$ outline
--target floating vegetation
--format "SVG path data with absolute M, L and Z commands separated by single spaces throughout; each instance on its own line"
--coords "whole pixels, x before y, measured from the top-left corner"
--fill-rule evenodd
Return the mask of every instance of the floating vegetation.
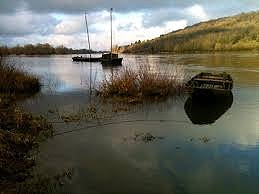
M 204 143 L 207 143 L 212 140 L 210 138 L 206 136 L 203 136 L 198 139 Z
M 153 135 L 149 132 L 145 133 L 138 133 L 133 136 L 134 137 L 126 138 L 126 137 L 122 139 L 125 141 L 131 140 L 136 141 L 141 141 L 146 143 L 153 142 L 155 140 L 160 140 L 165 138 L 160 136 L 155 136 Z
M 65 123 L 71 123 L 83 121 L 86 122 L 90 122 L 94 121 L 101 122 L 107 119 L 111 119 L 117 116 L 118 116 L 119 113 L 124 112 L 128 112 L 130 109 L 128 105 L 120 103 L 110 104 L 104 104 L 102 103 L 100 107 L 98 104 L 92 104 L 85 108 L 81 108 L 77 111 L 65 112 L 60 111 L 60 112 L 57 111 L 58 114 L 60 119 Z
M 193 142 L 197 142 L 208 143 L 215 140 L 217 138 L 213 138 L 205 136 L 200 136 L 202 137 L 196 138 L 192 137 L 188 138 L 188 141 Z
M 74 122 L 78 122 L 82 120 L 86 121 L 87 122 L 94 120 L 103 119 L 104 117 L 104 111 L 99 111 L 97 110 L 97 106 L 92 105 L 84 109 L 80 109 L 79 111 L 70 113 L 66 112 L 67 113 L 61 113 L 60 118 L 66 123 Z

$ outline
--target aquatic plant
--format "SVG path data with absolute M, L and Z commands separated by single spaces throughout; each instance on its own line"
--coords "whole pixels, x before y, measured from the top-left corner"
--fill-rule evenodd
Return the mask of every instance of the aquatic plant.
M 39 79 L 35 76 L 27 74 L 29 73 L 24 72 L 21 70 L 16 68 L 15 66 L 8 63 L 5 55 L 1 53 L 0 54 L 0 92 L 2 93 L 17 94 L 24 93 L 22 94 L 34 93 L 39 91 L 41 86 Z
M 124 67 L 122 70 L 111 75 L 108 79 L 104 79 L 99 88 L 98 93 L 101 97 L 105 98 L 114 97 L 120 97 L 126 99 L 126 101 L 130 103 L 141 102 L 146 99 L 160 99 L 180 94 L 183 90 L 184 86 L 183 84 L 184 74 L 182 69 L 176 68 L 169 71 L 154 71 L 148 66 L 144 66 L 136 70 Z
M 14 102 L 9 98 L 5 98 L 1 97 L 0 104 L 0 175 L 0 191 L 9 191 L 6 193 L 15 193 L 14 189 L 16 184 L 24 181 L 28 177 L 30 176 L 30 169 L 35 165 L 34 156 L 30 151 L 34 148 L 38 146 L 38 144 L 42 139 L 52 135 L 53 131 L 52 125 L 47 122 L 43 117 L 37 116 L 32 116 L 32 114 L 24 112 L 24 111 L 16 106 Z

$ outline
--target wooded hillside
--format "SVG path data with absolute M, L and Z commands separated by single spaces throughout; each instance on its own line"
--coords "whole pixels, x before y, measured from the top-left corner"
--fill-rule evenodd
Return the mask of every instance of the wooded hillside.
M 256 12 L 244 13 L 234 16 L 217 19 L 199 23 L 192 26 L 187 27 L 184 29 L 172 32 L 151 40 L 142 41 L 142 42 L 139 41 L 133 44 L 126 46 L 119 47 L 119 52 L 132 53 L 149 53 L 172 52 L 194 52 L 201 51 L 199 52 L 216 51 L 225 51 L 248 50 L 259 50 L 259 11 Z

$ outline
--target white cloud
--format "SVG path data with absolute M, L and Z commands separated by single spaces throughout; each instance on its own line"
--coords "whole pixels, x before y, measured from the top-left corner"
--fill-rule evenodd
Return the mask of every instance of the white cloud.
M 138 40 L 145 40 L 154 38 L 166 33 L 182 28 L 186 27 L 187 23 L 187 20 L 168 21 L 158 26 L 145 27 L 143 23 L 144 18 L 144 14 L 140 12 L 131 12 L 126 14 L 122 14 L 114 13 L 113 18 L 113 45 L 120 45 L 129 44 Z M 87 40 L 85 30 L 84 16 L 76 16 L 63 18 L 61 22 L 55 26 L 55 33 L 45 37 L 44 40 L 55 46 L 59 45 L 63 45 L 67 47 L 80 48 L 88 48 Z M 98 23 L 93 23 L 91 19 L 92 15 L 88 16 L 90 32 L 90 37 L 91 45 L 92 49 L 97 50 L 105 50 L 109 49 L 110 45 L 110 27 L 109 12 L 101 12 L 94 15 L 99 15 L 103 20 L 98 20 Z
M 109 9 L 111 2 L 101 0 L 91 1 L 79 0 L 72 3 L 70 0 L 65 0 L 62 5 L 59 0 L 48 0 L 39 2 L 34 0 L 14 0 L 16 6 L 14 11 L 11 11 L 11 0 L 1 0 L 0 7 L 0 44 L 9 44 L 7 45 L 49 42 L 55 46 L 62 44 L 67 47 L 78 48 L 87 48 L 87 42 L 84 15 L 85 8 L 88 7 L 88 20 L 92 49 L 98 50 L 109 49 L 110 43 L 110 30 Z M 113 18 L 113 40 L 114 44 L 122 45 L 141 40 L 151 39 L 172 31 L 183 28 L 189 25 L 202 21 L 217 17 L 235 14 L 248 10 L 259 8 L 259 3 L 254 0 L 243 0 L 231 1 L 231 4 L 226 4 L 222 1 L 192 0 L 185 0 L 181 1 L 173 0 L 168 0 L 162 1 L 152 0 L 147 4 L 145 0 L 138 0 L 139 4 L 135 0 L 130 2 L 124 0 L 118 1 L 113 0 L 112 4 L 114 8 Z M 103 7 L 97 7 L 98 3 Z M 44 14 L 40 14 L 41 9 Z M 105 7 L 103 4 L 110 5 Z M 251 3 L 243 3 L 248 1 Z
M 46 43 L 46 41 L 45 41 L 43 36 L 35 34 L 27 34 L 29 35 L 14 37 L 1 37 L 0 35 L 0 44 L 2 44 L 10 46 L 16 46 L 17 44 L 22 45 L 29 44 Z
M 187 26 L 187 22 L 186 20 L 168 21 L 159 25 L 155 26 L 145 26 L 143 21 L 145 16 L 144 13 L 140 12 L 136 13 L 132 12 L 128 14 L 120 14 L 116 15 L 116 19 L 114 23 L 114 44 L 122 45 L 137 41 L 138 40 L 145 40 L 154 38 L 166 33 L 182 28 L 186 27 Z
M 164 28 L 165 32 L 163 33 L 167 33 L 171 31 L 175 31 L 176 30 L 185 28 L 187 25 L 187 20 L 181 19 L 183 20 L 173 21 L 169 21 L 165 23 L 165 30 Z
M 185 20 L 174 21 L 170 21 L 166 22 L 160 26 L 155 26 L 145 27 L 143 23 L 144 17 L 144 13 L 140 12 L 132 12 L 124 14 L 113 13 L 113 45 L 119 45 L 128 44 L 137 40 L 144 40 L 154 38 L 162 34 L 170 32 L 177 29 L 186 27 L 187 21 Z M 47 41 L 54 45 L 58 45 L 62 44 L 68 47 L 81 48 L 87 48 L 87 41 L 85 31 L 85 26 L 84 15 L 81 16 L 67 17 L 62 20 L 55 28 L 56 34 L 52 35 L 48 37 Z M 92 49 L 99 50 L 105 49 L 109 49 L 110 45 L 110 27 L 109 12 L 104 11 L 102 12 L 98 12 L 95 14 L 90 14 L 88 17 L 89 28 L 90 34 L 90 38 Z M 98 15 L 100 19 L 96 19 L 95 15 Z
M 184 12 L 185 12 L 189 15 L 196 18 L 196 19 L 203 20 L 207 20 L 209 18 L 203 7 L 200 5 L 196 4 L 192 6 L 185 9 Z
M 50 44 L 55 46 L 62 45 L 66 46 L 67 47 L 73 47 L 73 45 L 78 45 L 78 42 L 79 44 L 80 42 L 79 47 L 82 42 L 82 40 L 81 36 L 76 37 L 75 35 L 71 35 L 57 34 L 52 34 L 45 38 L 46 42 L 50 43 Z
M 73 34 L 78 33 L 83 31 L 84 27 L 84 22 L 83 18 L 78 16 L 79 17 L 74 17 L 71 19 L 66 21 L 66 20 L 61 21 L 60 23 L 55 26 L 54 33 L 57 34 Z
M 44 14 L 40 15 L 41 14 L 35 14 L 29 11 L 23 10 L 24 11 L 20 11 L 13 15 L 8 14 L 4 14 L 0 15 L 1 18 L 0 23 L 0 35 L 5 36 L 18 36 L 32 34 L 34 33 L 43 35 L 52 32 L 53 28 L 57 21 L 53 17 L 48 14 Z

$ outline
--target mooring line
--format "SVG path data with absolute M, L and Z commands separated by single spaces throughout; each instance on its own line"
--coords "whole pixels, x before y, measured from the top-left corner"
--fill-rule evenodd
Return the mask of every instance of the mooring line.
M 63 135 L 69 133 L 76 132 L 74 131 L 79 131 L 87 129 L 94 128 L 102 126 L 113 125 L 124 123 L 141 122 L 173 122 L 180 123 L 191 124 L 190 122 L 184 121 L 174 120 L 170 119 L 172 120 L 160 119 L 153 120 L 143 119 L 138 119 L 134 120 L 127 120 L 114 122 L 110 122 L 99 124 L 83 127 L 70 130 L 62 132 L 52 134 L 54 135 L 52 136 L 56 136 Z

